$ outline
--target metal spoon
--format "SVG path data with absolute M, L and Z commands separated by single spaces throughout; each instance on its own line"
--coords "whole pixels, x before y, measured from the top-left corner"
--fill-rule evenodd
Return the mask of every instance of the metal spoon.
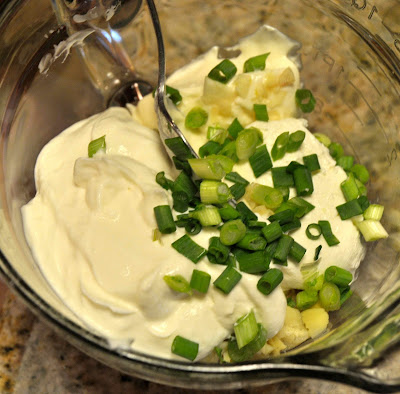
M 166 107 L 165 79 L 166 68 L 165 53 L 162 33 L 157 11 L 153 0 L 147 0 L 148 5 L 155 33 L 157 41 L 158 53 L 158 62 L 159 66 L 158 71 L 158 85 L 155 94 L 155 110 L 157 115 L 160 135 L 167 152 L 171 159 L 174 155 L 165 144 L 166 139 L 179 136 L 190 150 L 192 154 L 197 159 L 198 155 L 187 140 L 179 128 L 172 119 Z

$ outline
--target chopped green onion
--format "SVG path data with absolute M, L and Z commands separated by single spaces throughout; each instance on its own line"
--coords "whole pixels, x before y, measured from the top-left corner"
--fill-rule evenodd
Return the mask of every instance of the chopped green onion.
M 302 144 L 305 138 L 305 132 L 301 130 L 297 130 L 289 135 L 289 140 L 287 146 L 287 152 L 294 152 L 298 150 Z
M 297 308 L 301 311 L 308 309 L 318 302 L 318 292 L 314 291 L 300 291 L 296 296 L 296 302 Z
M 222 167 L 225 173 L 227 173 L 231 172 L 234 165 L 234 161 L 224 155 L 216 154 L 214 154 L 207 157 L 207 159 L 214 162 L 218 162 Z
M 342 156 L 338 158 L 337 163 L 340 167 L 341 167 L 346 171 L 350 171 L 351 167 L 352 168 L 354 161 L 354 157 L 352 156 Z
M 283 197 L 281 192 L 277 189 L 264 185 L 253 183 L 250 187 L 250 198 L 259 205 L 263 205 L 271 209 L 276 209 L 281 205 L 283 201 Z
M 231 80 L 234 76 L 236 74 L 237 70 L 236 66 L 228 59 L 225 59 L 222 61 L 209 72 L 208 77 L 211 79 L 221 83 L 225 84 Z
M 176 89 L 170 86 L 166 85 L 166 94 L 167 96 L 176 106 L 180 104 L 182 100 L 182 97 L 179 91 L 179 90 Z
M 363 196 L 367 196 L 367 189 L 365 185 L 360 181 L 356 178 L 355 177 L 355 182 L 358 188 L 359 194 L 359 195 Z
M 198 220 L 190 220 L 186 222 L 184 226 L 186 232 L 191 235 L 195 235 L 199 233 L 201 231 L 202 227 Z
M 246 190 L 246 186 L 242 184 L 234 184 L 229 188 L 231 193 L 233 197 L 236 201 L 240 199 L 244 195 Z
M 301 261 L 304 256 L 306 252 L 306 250 L 305 248 L 295 241 L 294 241 L 290 249 L 288 256 L 298 263 Z
M 298 167 L 298 168 L 294 170 L 293 175 L 296 191 L 298 196 L 307 196 L 312 194 L 314 190 L 314 188 L 311 173 L 307 167 Z
M 203 158 L 212 154 L 216 154 L 220 152 L 222 148 L 222 146 L 218 143 L 214 141 L 209 141 L 199 148 L 199 155 L 202 159 Z
M 303 158 L 303 162 L 310 172 L 313 172 L 321 169 L 318 158 L 319 157 L 315 154 L 310 154 L 312 155 L 304 156 Z
M 270 53 L 267 53 L 259 55 L 252 57 L 246 60 L 243 67 L 243 72 L 245 73 L 252 72 L 258 70 L 264 70 L 265 66 L 266 60 Z
M 197 356 L 199 347 L 198 343 L 192 341 L 184 338 L 180 336 L 176 336 L 173 341 L 171 348 L 172 353 L 192 361 L 194 361 Z
M 187 194 L 190 201 L 194 198 L 198 191 L 197 187 L 193 182 L 190 176 L 188 176 L 186 172 L 182 171 L 176 179 L 173 185 L 173 191 L 182 191 L 186 193 Z
M 207 293 L 211 279 L 211 275 L 206 272 L 194 269 L 192 273 L 192 276 L 190 282 L 190 287 L 195 290 L 199 292 L 204 294 Z
M 227 267 L 221 274 L 214 282 L 214 286 L 216 287 L 224 293 L 229 294 L 232 290 L 235 287 L 242 277 L 242 276 L 236 269 L 231 266 L 227 266 Z
M 186 159 L 182 160 L 178 158 L 175 156 L 173 156 L 172 159 L 176 169 L 178 170 L 182 170 L 185 171 L 190 177 L 192 174 L 192 170 L 187 160 Z
M 173 187 L 174 182 L 165 177 L 165 172 L 163 171 L 156 174 L 156 181 L 160 186 L 166 190 L 171 190 Z
M 247 223 L 247 224 L 249 228 L 253 228 L 251 227 L 257 228 L 261 228 L 261 229 L 267 226 L 267 223 L 265 222 L 254 220 L 252 220 Z
M 266 239 L 268 243 L 270 243 L 276 240 L 282 236 L 283 232 L 280 225 L 278 221 L 274 222 L 261 229 L 263 235 Z
M 384 210 L 384 206 L 377 204 L 372 204 L 365 210 L 364 214 L 364 218 L 367 220 L 375 220 L 379 221 L 382 218 Z
M 339 287 L 344 287 L 348 286 L 353 279 L 353 277 L 352 273 L 340 267 L 336 266 L 329 266 L 325 271 L 324 277 L 326 282 L 329 282 L 333 283 Z
M 246 227 L 244 223 L 239 219 L 229 221 L 225 223 L 220 230 L 220 236 L 221 242 L 225 245 L 229 245 L 227 246 L 233 245 L 240 241 L 246 234 Z
M 316 101 L 311 91 L 307 89 L 299 89 L 296 91 L 295 98 L 297 106 L 301 109 L 301 111 L 305 113 L 309 113 L 313 111 L 315 107 Z
M 328 147 L 330 155 L 336 160 L 337 160 L 344 155 L 344 150 L 342 146 L 339 143 L 333 142 Z
M 368 208 L 370 205 L 370 203 L 367 197 L 363 195 L 361 195 L 357 200 L 360 206 L 364 213 Z M 378 220 L 380 220 L 379 218 Z
M 249 161 L 253 171 L 255 177 L 257 178 L 263 174 L 267 171 L 272 168 L 272 162 L 266 146 L 265 144 L 258 147 L 253 154 L 249 157 Z
M 356 225 L 358 229 L 362 234 L 366 242 L 375 241 L 381 239 L 387 238 L 388 234 L 380 222 L 376 220 L 365 220 L 361 222 L 357 222 Z
M 316 139 L 326 147 L 328 148 L 331 143 L 331 142 L 330 138 L 326 135 L 322 133 L 315 133 L 314 136 Z
M 369 173 L 365 166 L 360 164 L 354 164 L 350 171 L 354 174 L 356 178 L 362 182 L 364 184 L 366 184 L 369 180 Z
M 93 157 L 97 152 L 101 150 L 105 152 L 106 148 L 105 135 L 104 135 L 101 137 L 91 141 L 88 145 L 88 157 Z
M 224 177 L 225 173 L 220 162 L 216 160 L 213 160 L 208 157 L 207 158 L 189 159 L 188 161 L 192 169 L 198 177 L 203 179 L 214 180 L 220 180 Z
M 239 134 L 235 142 L 236 146 L 236 154 L 239 160 L 245 160 L 249 159 L 249 157 L 253 155 L 256 150 L 256 148 L 263 140 L 263 136 L 260 130 L 254 127 L 253 127 L 242 130 Z
M 207 204 L 219 204 L 224 203 L 230 200 L 231 194 L 229 188 L 225 183 L 211 180 L 203 180 L 200 185 L 200 196 L 202 203 Z
M 196 129 L 201 127 L 201 126 L 205 125 L 208 119 L 208 114 L 203 108 L 199 107 L 193 107 L 188 113 L 185 118 L 185 127 L 189 129 Z
M 293 174 L 294 171 L 298 168 L 304 167 L 305 166 L 295 161 L 291 161 L 287 167 L 286 168 L 286 172 Z
M 244 128 L 240 123 L 237 118 L 235 118 L 228 128 L 228 133 L 233 137 L 231 138 L 236 139 L 238 135 Z
M 280 225 L 282 225 L 293 221 L 295 212 L 291 209 L 287 209 L 276 213 L 268 218 L 269 221 L 273 222 L 278 221 Z
M 267 107 L 265 104 L 255 104 L 254 103 L 253 108 L 255 114 L 255 118 L 256 120 L 268 122 L 269 121 L 269 117 Z
M 228 132 L 226 129 L 216 126 L 209 126 L 208 128 L 207 135 L 207 139 L 213 141 L 214 141 L 222 145 L 228 136 Z
M 244 202 L 239 202 L 236 207 L 236 209 L 239 213 L 244 223 L 246 223 L 251 220 L 257 220 L 257 216 L 250 210 Z
M 223 220 L 225 221 L 239 218 L 240 217 L 240 213 L 228 203 L 225 203 L 219 210 L 220 215 Z
M 199 209 L 197 209 L 191 213 L 192 217 L 198 220 L 203 227 L 211 226 L 215 226 L 220 224 L 222 220 L 217 207 L 210 205 L 212 206 L 204 206 Z
M 267 340 L 267 332 L 261 324 L 258 324 L 258 332 L 255 338 L 251 342 L 244 346 L 240 350 L 238 347 L 237 340 L 233 338 L 229 340 L 228 345 L 228 352 L 230 359 L 234 362 L 241 362 L 252 359 L 254 355 L 262 349 L 265 344 Z
M 325 282 L 319 292 L 319 300 L 321 305 L 325 310 L 329 312 L 334 311 L 340 309 L 340 291 L 337 285 L 333 284 L 335 283 Z
M 301 223 L 299 219 L 296 218 L 292 221 L 281 225 L 282 230 L 284 233 L 287 232 L 292 231 L 301 227 Z
M 218 347 L 214 347 L 214 350 L 218 358 L 219 364 L 223 364 L 227 363 L 224 359 L 222 352 L 223 352 L 222 348 Z
M 280 187 L 289 187 L 294 186 L 293 174 L 286 172 L 287 167 L 275 167 L 271 169 L 271 170 L 273 182 L 275 188 Z
M 239 173 L 233 172 L 229 172 L 231 173 L 226 174 L 225 179 L 235 183 L 242 184 L 246 186 L 250 183 L 249 182 L 238 174 Z
M 322 290 L 321 289 L 324 283 L 324 275 L 320 275 L 318 274 L 320 273 L 316 272 L 315 273 L 308 277 L 306 281 L 304 283 L 304 287 L 306 291 L 310 292 Z
M 173 218 L 171 209 L 169 205 L 162 205 L 154 207 L 154 210 L 155 216 L 159 231 L 163 234 L 168 234 L 172 233 L 176 231 L 176 226 Z
M 281 159 L 285 154 L 287 150 L 287 146 L 289 141 L 289 132 L 284 132 L 277 137 L 272 148 L 271 153 L 272 159 L 275 161 Z
M 173 203 L 173 207 L 175 211 L 180 212 L 182 213 L 187 211 L 189 206 L 189 198 L 187 194 L 183 191 L 175 191 L 172 193 Z
M 355 199 L 357 198 L 359 194 L 359 190 L 355 181 L 354 175 L 350 173 L 347 179 L 340 184 L 341 189 L 346 200 L 346 201 L 350 201 Z
M 322 230 L 320 226 L 318 224 L 314 223 L 307 225 L 306 233 L 307 237 L 312 240 L 317 240 L 320 236 L 322 234 Z
M 153 231 L 153 242 L 159 241 L 161 244 L 161 233 L 158 228 L 155 228 Z
M 357 199 L 354 199 L 338 206 L 336 208 L 342 220 L 345 220 L 353 217 L 359 215 L 363 214 L 363 211 Z
M 283 199 L 283 201 L 288 201 L 290 194 L 290 188 L 287 186 L 277 186 L 279 187 L 274 187 L 281 192 Z
M 293 297 L 288 297 L 287 300 L 287 306 L 288 306 L 292 308 L 296 308 L 296 303 L 295 299 L 291 298 Z
M 163 278 L 167 285 L 174 291 L 184 293 L 191 294 L 191 288 L 189 283 L 183 276 L 179 275 L 165 275 Z
M 267 271 L 259 280 L 257 284 L 257 288 L 262 294 L 267 295 L 271 294 L 273 290 L 275 290 L 278 285 L 282 282 L 283 278 L 283 274 L 279 269 L 273 268 Z
M 258 234 L 257 233 L 247 232 L 243 238 L 237 243 L 237 246 L 244 249 L 254 251 L 264 250 L 266 246 L 267 242 L 265 238 Z
M 314 257 L 314 261 L 317 261 L 319 259 L 320 253 L 322 249 L 322 245 L 320 245 L 316 247 Z
M 353 293 L 353 291 L 349 288 L 351 287 L 348 287 L 341 291 L 340 300 L 340 305 L 342 305 L 350 298 Z
M 323 237 L 329 246 L 333 246 L 339 244 L 340 242 L 335 236 L 332 231 L 329 221 L 320 220 L 318 223 L 321 229 Z
M 300 218 L 304 216 L 315 208 L 315 206 L 300 197 L 294 197 L 289 200 L 281 205 L 275 212 L 279 212 L 287 209 L 291 209 L 295 211 L 295 216 L 296 218 Z
M 231 141 L 224 146 L 223 146 L 220 152 L 218 153 L 221 155 L 223 155 L 231 159 L 232 161 L 237 162 L 239 159 L 236 153 L 236 141 Z
M 262 250 L 257 251 L 253 252 L 249 252 L 238 248 L 234 250 L 235 256 L 239 264 L 240 271 L 245 272 L 251 274 L 258 274 L 263 273 L 267 271 L 269 267 L 270 259 L 268 255 Z
M 227 264 L 228 259 L 230 251 L 230 248 L 222 243 L 219 237 L 211 237 L 209 240 L 209 245 L 208 252 L 207 256 L 210 262 L 214 264 L 223 264 L 223 265 Z
M 277 262 L 282 263 L 286 263 L 289 252 L 292 246 L 294 241 L 293 238 L 288 235 L 284 234 L 279 238 L 277 247 L 273 255 L 274 261 Z
M 258 332 L 258 325 L 253 311 L 252 311 L 237 320 L 234 325 L 234 329 L 236 340 L 238 344 L 238 348 L 240 349 L 244 346 L 251 342 L 256 336 Z
M 276 250 L 278 245 L 279 239 L 276 240 L 268 244 L 265 250 L 266 255 L 267 255 L 269 260 L 271 260 Z
M 196 264 L 199 261 L 207 254 L 207 250 L 202 247 L 195 242 L 186 234 L 180 238 L 172 243 L 172 247 L 178 252 Z
M 169 138 L 164 141 L 166 146 L 173 152 L 176 157 L 182 160 L 184 160 L 193 157 L 192 153 L 188 147 L 180 137 L 176 137 L 172 138 Z

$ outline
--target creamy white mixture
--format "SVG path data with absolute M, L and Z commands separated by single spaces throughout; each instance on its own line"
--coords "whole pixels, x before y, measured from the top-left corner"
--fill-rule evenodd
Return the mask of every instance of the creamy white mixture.
M 277 136 L 285 131 L 305 130 L 306 138 L 300 149 L 275 162 L 273 166 L 282 166 L 311 153 L 317 153 L 322 169 L 313 178 L 315 192 L 307 200 L 317 207 L 302 219 L 302 227 L 290 234 L 308 250 L 300 265 L 289 262 L 287 267 L 277 266 L 284 272 L 284 281 L 271 295 L 265 296 L 256 289 L 259 276 L 242 273 L 243 278 L 228 296 L 211 285 L 206 295 L 190 296 L 172 291 L 163 280 L 163 276 L 180 274 L 189 280 L 194 268 L 208 272 L 214 281 L 226 267 L 209 263 L 206 256 L 196 265 L 173 249 L 170 243 L 184 235 L 184 230 L 178 229 L 176 233 L 162 236 L 161 242 L 153 240 L 153 231 L 156 227 L 153 207 L 171 202 L 169 194 L 155 182 L 155 174 L 165 170 L 167 177 L 174 179 L 177 174 L 166 155 L 157 133 L 148 127 L 155 127 L 152 97 L 146 98 L 132 114 L 126 109 L 113 108 L 73 125 L 47 144 L 39 155 L 35 169 L 37 195 L 22 210 L 26 237 L 39 267 L 54 290 L 71 310 L 91 329 L 109 339 L 111 343 L 166 358 L 178 358 L 171 353 L 171 342 L 177 334 L 199 343 L 198 359 L 203 358 L 232 333 L 232 327 L 236 320 L 253 309 L 259 322 L 265 327 L 270 339 L 280 330 L 285 320 L 286 299 L 282 289 L 303 287 L 300 267 L 313 261 L 315 248 L 322 243 L 319 269 L 321 273 L 330 265 L 337 265 L 354 272 L 364 254 L 358 232 L 351 221 L 341 221 L 335 207 L 345 201 L 339 185 L 347 177 L 344 171 L 336 166 L 327 149 L 312 136 L 305 120 L 295 118 L 294 92 L 299 86 L 298 70 L 294 61 L 288 54 L 295 49 L 295 44 L 275 31 L 264 28 L 253 36 L 240 42 L 241 55 L 232 60 L 241 72 L 245 59 L 269 51 L 266 70 L 252 73 L 246 83 L 240 80 L 249 76 L 239 76 L 224 87 L 225 92 L 218 100 L 222 105 L 213 100 L 215 90 L 210 81 L 203 82 L 208 71 L 220 61 L 215 48 L 172 76 L 167 83 L 180 90 L 183 100 L 175 119 L 183 129 L 183 114 L 196 105 L 206 107 L 210 114 L 208 125 L 218 123 L 225 128 L 235 116 L 246 126 L 251 125 L 260 128 L 269 152 Z M 334 234 L 339 238 L 340 244 L 329 248 L 323 238 L 313 242 L 304 235 L 307 224 L 329 219 Z M 268 104 L 270 121 L 252 123 L 251 102 Z M 87 147 L 90 141 L 106 134 L 106 153 L 99 152 L 92 158 L 87 158 Z M 217 229 L 204 229 L 192 238 L 207 249 L 209 237 L 219 234 Z M 204 131 L 184 131 L 196 149 L 207 141 Z M 256 180 L 248 163 L 240 163 L 233 168 L 249 181 Z M 257 182 L 272 185 L 270 172 L 258 177 Z

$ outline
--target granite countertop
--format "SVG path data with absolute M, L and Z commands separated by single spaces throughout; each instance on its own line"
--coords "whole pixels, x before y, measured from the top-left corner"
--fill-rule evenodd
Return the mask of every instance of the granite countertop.
M 2 312 L 0 316 L 0 393 L 123 393 L 152 393 L 179 394 L 189 390 L 164 386 L 128 376 L 110 368 L 85 355 L 58 336 L 45 324 L 36 318 L 32 312 L 0 281 L 0 300 Z M 366 391 L 324 381 L 306 379 L 302 380 L 297 379 L 267 386 L 244 390 L 237 390 L 238 393 L 254 394 L 265 393 L 269 394 L 278 393 L 339 393 L 360 394 Z M 206 391 L 192 390 L 191 394 L 204 393 L 215 393 L 224 394 L 228 391 Z

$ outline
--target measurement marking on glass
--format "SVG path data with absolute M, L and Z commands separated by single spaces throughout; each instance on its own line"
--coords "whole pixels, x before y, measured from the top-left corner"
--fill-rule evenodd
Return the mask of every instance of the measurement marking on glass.
M 350 110 L 354 115 L 358 121 L 359 121 L 362 126 L 364 126 L 364 122 L 361 119 L 356 112 L 353 107 L 350 106 L 347 102 L 343 100 L 344 103 Z
M 376 61 L 372 55 L 369 51 L 366 51 L 367 54 L 372 60 L 375 64 L 381 71 L 385 76 L 388 81 L 389 81 L 397 95 L 400 96 L 400 95 L 399 91 L 398 91 L 396 86 L 390 77 L 386 74 L 385 70 L 381 67 L 379 63 L 377 62 Z
M 382 133 L 384 135 L 386 142 L 389 142 L 388 139 L 387 135 L 379 118 L 376 113 L 372 107 L 366 99 L 362 92 L 350 81 L 349 82 L 349 83 L 360 96 L 369 108 L 375 119 L 379 125 Z
M 382 95 L 374 83 L 366 73 L 360 66 L 357 66 L 357 67 L 361 72 L 367 79 L 377 92 L 380 95 L 378 96 L 382 96 Z

